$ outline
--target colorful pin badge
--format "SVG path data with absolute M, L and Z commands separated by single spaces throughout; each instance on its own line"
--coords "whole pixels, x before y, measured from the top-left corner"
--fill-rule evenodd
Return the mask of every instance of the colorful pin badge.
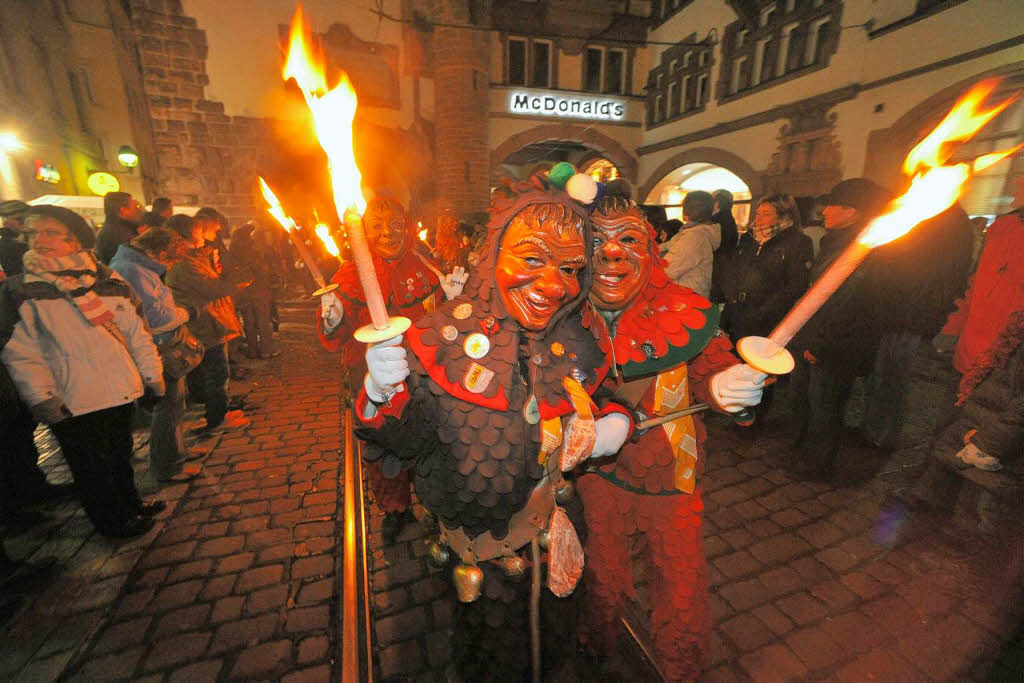
M 489 316 L 479 323 L 484 334 L 490 336 L 496 333 L 500 327 L 494 316 Z
M 467 337 L 464 346 L 464 350 L 467 356 L 473 359 L 481 359 L 489 353 L 491 346 L 490 340 L 484 334 L 478 333 L 473 333 Z
M 455 319 L 463 320 L 468 318 L 472 313 L 472 305 L 468 303 L 462 303 L 455 307 L 452 314 Z
M 450 342 L 455 340 L 458 336 L 458 331 L 453 325 L 447 325 L 441 328 L 441 336 L 446 340 Z
M 463 386 L 470 392 L 479 394 L 485 390 L 494 376 L 494 372 L 476 363 L 472 363 L 468 369 L 463 379 Z
M 557 357 L 563 356 L 565 352 L 565 348 L 563 344 L 559 342 L 555 342 L 551 344 L 551 352 Z

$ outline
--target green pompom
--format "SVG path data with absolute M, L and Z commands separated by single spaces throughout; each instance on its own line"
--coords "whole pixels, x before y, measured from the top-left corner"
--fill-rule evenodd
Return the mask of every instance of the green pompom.
M 576 170 L 572 164 L 568 162 L 562 161 L 553 165 L 549 172 L 549 182 L 557 188 L 564 190 L 566 184 L 571 177 L 576 174 Z

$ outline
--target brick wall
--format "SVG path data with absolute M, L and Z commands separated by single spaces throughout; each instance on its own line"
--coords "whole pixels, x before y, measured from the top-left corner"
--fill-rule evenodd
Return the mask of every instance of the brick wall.
M 256 170 L 268 165 L 272 151 L 269 128 L 265 119 L 225 115 L 222 103 L 205 99 L 207 46 L 205 32 L 198 28 L 195 19 L 185 15 L 180 0 L 131 0 L 132 19 L 137 33 L 140 61 L 151 114 L 158 159 L 158 190 L 180 205 L 214 205 L 234 221 L 247 220 L 263 213 L 254 191 Z
M 436 121 L 435 125 L 437 185 L 441 201 L 451 207 L 457 216 L 486 209 L 489 199 L 490 168 L 488 143 L 489 87 L 489 32 L 437 27 L 433 38 Z M 467 24 L 472 22 L 487 23 L 487 4 L 470 0 L 438 0 L 433 19 L 439 23 Z M 470 12 L 470 3 L 477 6 L 478 11 Z

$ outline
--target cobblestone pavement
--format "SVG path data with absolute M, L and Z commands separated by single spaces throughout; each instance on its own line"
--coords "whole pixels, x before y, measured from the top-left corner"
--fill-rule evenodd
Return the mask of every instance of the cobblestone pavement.
M 117 545 L 96 536 L 74 502 L 46 510 L 49 521 L 7 541 L 11 555 L 23 559 L 57 558 L 56 568 L 28 588 L 22 608 L 0 633 L 0 675 L 5 680 L 99 680 L 192 681 L 246 679 L 296 681 L 329 680 L 336 672 L 338 507 L 340 374 L 334 357 L 315 349 L 305 306 L 284 308 L 281 358 L 253 363 L 250 381 L 233 383 L 233 391 L 248 394 L 252 427 L 211 442 L 200 479 L 156 492 L 170 504 L 156 528 L 144 537 Z M 1024 680 L 1022 646 L 1015 634 L 1022 560 L 1021 545 L 973 531 L 970 511 L 961 509 L 950 519 L 907 516 L 886 494 L 906 483 L 921 464 L 938 394 L 934 368 L 922 367 L 917 374 L 905 447 L 891 455 L 848 446 L 837 484 L 794 481 L 786 472 L 789 443 L 776 417 L 756 439 L 743 438 L 725 420 L 710 418 L 705 535 L 714 626 L 711 664 L 703 681 L 837 680 L 842 681 Z M 376 674 L 379 680 L 441 680 L 449 655 L 453 605 L 447 576 L 426 564 L 428 534 L 422 522 L 409 523 L 392 544 L 381 537 L 382 515 L 369 501 Z M 67 476 L 59 457 L 43 439 L 45 464 L 53 481 Z M 137 464 L 143 488 L 149 488 L 143 457 Z M 626 672 L 605 680 L 643 680 Z

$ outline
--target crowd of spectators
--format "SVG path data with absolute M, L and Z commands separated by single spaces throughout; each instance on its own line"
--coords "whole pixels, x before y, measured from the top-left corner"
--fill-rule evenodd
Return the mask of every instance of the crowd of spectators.
M 0 441 L 5 445 L 0 464 L 0 529 L 24 528 L 39 520 L 35 505 L 76 495 L 98 532 L 112 538 L 135 537 L 149 530 L 165 503 L 141 498 L 132 466 L 133 426 L 145 419 L 150 428 L 149 471 L 151 479 L 164 483 L 187 481 L 201 472 L 202 440 L 221 431 L 245 427 L 250 420 L 229 395 L 231 342 L 253 359 L 277 356 L 273 303 L 282 286 L 281 260 L 275 235 L 251 222 L 241 226 L 227 239 L 228 220 L 214 208 L 202 208 L 193 216 L 177 213 L 170 199 L 157 197 L 149 211 L 127 192 L 109 192 L 104 198 L 105 221 L 98 232 L 84 218 L 67 208 L 10 201 L 0 203 L 0 417 Z M 35 434 L 40 423 L 53 433 L 75 481 L 60 486 L 48 483 L 40 466 Z M 206 419 L 188 434 L 185 423 L 187 403 L 203 403 Z M 14 567 L 0 546 L 0 572 Z

